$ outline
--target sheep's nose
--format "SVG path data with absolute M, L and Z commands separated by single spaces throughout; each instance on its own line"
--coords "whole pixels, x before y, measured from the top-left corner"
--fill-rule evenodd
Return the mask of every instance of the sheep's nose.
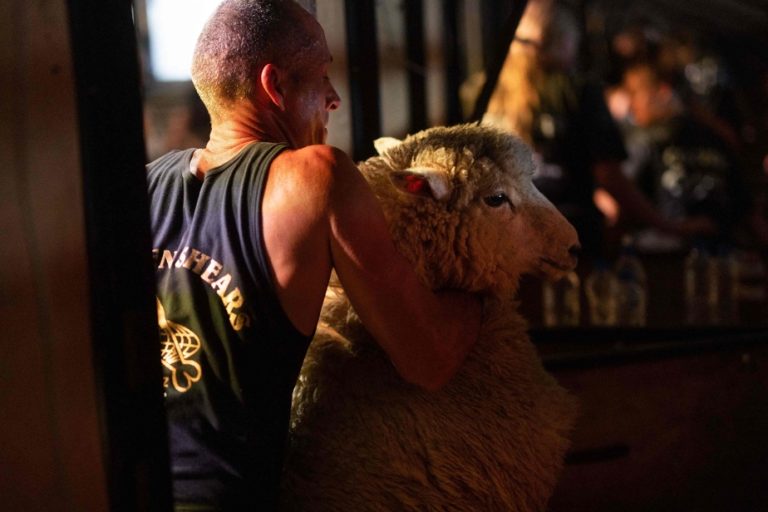
M 573 244 L 568 250 L 569 253 L 572 257 L 577 258 L 579 257 L 582 250 L 582 248 L 580 244 Z

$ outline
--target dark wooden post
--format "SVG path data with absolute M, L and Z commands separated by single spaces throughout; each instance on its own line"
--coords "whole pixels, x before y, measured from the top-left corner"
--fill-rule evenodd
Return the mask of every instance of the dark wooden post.
M 89 271 L 94 368 L 101 396 L 104 448 L 111 511 L 162 511 L 171 510 L 169 464 L 155 303 L 155 286 L 151 252 L 139 64 L 131 2 L 92 0 L 69 0 L 70 30 L 73 51 L 84 190 L 84 204 Z

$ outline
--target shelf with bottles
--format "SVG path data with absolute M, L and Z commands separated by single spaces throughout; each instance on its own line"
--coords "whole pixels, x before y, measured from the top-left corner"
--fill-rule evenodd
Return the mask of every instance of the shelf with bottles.
M 742 248 L 714 245 L 693 244 L 691 249 L 672 253 L 647 254 L 635 252 L 631 238 L 627 238 L 618 254 L 611 260 L 605 258 L 583 263 L 578 270 L 559 283 L 528 283 L 521 291 L 522 310 L 533 328 L 647 328 L 768 327 L 768 278 L 765 255 Z

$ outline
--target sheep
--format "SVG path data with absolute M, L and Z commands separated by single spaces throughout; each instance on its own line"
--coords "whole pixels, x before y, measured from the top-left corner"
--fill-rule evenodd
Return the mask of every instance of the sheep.
M 576 410 L 575 399 L 544 370 L 514 298 L 521 274 L 534 272 L 556 280 L 575 266 L 578 240 L 575 230 L 531 183 L 534 167 L 530 149 L 517 137 L 487 126 L 469 124 L 428 129 L 400 141 L 390 138 L 378 139 L 375 145 L 380 154 L 359 165 L 381 203 L 397 248 L 412 262 L 425 283 L 433 289 L 454 288 L 482 295 L 483 315 L 480 337 L 455 377 L 441 390 L 430 393 L 404 381 L 365 329 L 338 286 L 329 286 L 322 315 L 295 389 L 282 493 L 285 510 L 337 511 L 486 510 L 531 511 L 544 509 L 560 472 Z

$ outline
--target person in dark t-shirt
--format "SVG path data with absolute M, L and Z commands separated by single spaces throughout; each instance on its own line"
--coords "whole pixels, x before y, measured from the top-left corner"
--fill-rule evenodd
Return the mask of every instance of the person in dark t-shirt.
M 543 193 L 577 229 L 586 261 L 601 254 L 603 250 L 604 218 L 595 201 L 596 193 L 600 204 L 618 205 L 624 218 L 629 217 L 636 223 L 653 226 L 664 231 L 684 234 L 711 230 L 710 223 L 680 219 L 671 221 L 661 215 L 650 201 L 621 173 L 620 162 L 627 158 L 621 134 L 606 106 L 601 87 L 591 83 L 578 73 L 576 64 L 581 33 L 577 18 L 567 5 L 551 0 L 530 0 L 521 19 L 483 120 L 519 134 L 536 152 L 538 168 L 534 181 Z
M 404 379 L 428 390 L 439 389 L 452 377 L 477 338 L 480 319 L 479 299 L 455 291 L 433 292 L 423 287 L 407 260 L 396 252 L 382 213 L 371 190 L 347 154 L 325 143 L 328 116 L 341 102 L 328 77 L 331 58 L 321 26 L 295 2 L 275 0 L 225 0 L 215 11 L 198 38 L 192 65 L 193 83 L 211 117 L 211 134 L 205 148 L 170 152 L 147 166 L 157 284 L 157 307 L 169 429 L 174 499 L 178 510 L 274 510 L 277 506 L 278 488 L 293 385 L 316 325 L 331 271 L 335 270 L 358 313 Z
M 730 143 L 717 132 L 691 115 L 670 81 L 664 78 L 651 62 L 641 61 L 628 66 L 624 73 L 624 85 L 629 97 L 629 110 L 636 129 L 642 132 L 645 158 L 636 163 L 635 178 L 639 185 L 667 218 L 678 219 L 690 216 L 699 216 L 711 219 L 718 228 L 708 237 L 727 243 L 751 207 L 751 201 Z

